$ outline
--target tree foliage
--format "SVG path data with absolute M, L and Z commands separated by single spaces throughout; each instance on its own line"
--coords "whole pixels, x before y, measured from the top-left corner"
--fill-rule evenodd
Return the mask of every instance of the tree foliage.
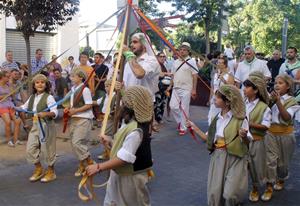
M 281 48 L 282 38 L 282 27 L 284 18 L 288 18 L 289 22 L 288 33 L 288 44 L 294 46 L 300 44 L 300 30 L 299 26 L 300 22 L 300 0 L 255 0 L 251 1 L 231 0 L 230 3 L 233 9 L 229 17 L 230 32 L 226 40 L 230 42 L 236 47 L 240 48 L 249 43 L 253 45 L 256 49 L 256 50 L 270 55 L 274 48 Z

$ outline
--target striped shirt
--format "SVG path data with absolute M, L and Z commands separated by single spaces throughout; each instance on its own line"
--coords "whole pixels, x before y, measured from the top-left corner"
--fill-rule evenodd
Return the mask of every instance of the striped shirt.
M 19 67 L 17 63 L 13 61 L 14 62 L 10 62 L 6 61 L 2 63 L 2 66 L 3 70 L 11 71 L 11 70 L 15 69 L 19 69 Z

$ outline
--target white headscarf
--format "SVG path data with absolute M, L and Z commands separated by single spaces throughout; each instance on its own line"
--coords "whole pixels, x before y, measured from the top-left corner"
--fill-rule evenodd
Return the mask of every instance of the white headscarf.
M 155 53 L 153 51 L 151 45 L 147 42 L 150 42 L 151 44 L 150 38 L 146 35 L 143 33 L 136 33 L 130 38 L 136 38 L 145 46 L 147 54 L 150 56 L 155 56 Z

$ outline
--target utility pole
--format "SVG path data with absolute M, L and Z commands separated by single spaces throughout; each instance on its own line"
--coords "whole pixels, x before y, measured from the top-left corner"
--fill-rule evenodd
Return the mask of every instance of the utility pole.
M 287 40 L 288 24 L 288 18 L 285 18 L 283 22 L 282 37 L 282 57 L 284 58 L 286 56 L 287 44 Z

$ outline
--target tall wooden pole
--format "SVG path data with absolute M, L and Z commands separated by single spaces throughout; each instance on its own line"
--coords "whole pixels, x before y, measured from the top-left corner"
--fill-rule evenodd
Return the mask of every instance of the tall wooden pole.
M 115 134 L 117 130 L 119 125 L 118 118 L 118 112 L 120 109 L 121 93 L 119 92 L 117 92 L 116 101 L 116 105 L 114 118 L 113 133 L 114 134 Z M 123 56 L 122 57 L 120 64 L 119 75 L 118 80 L 119 82 L 123 82 L 124 69 L 125 65 L 125 60 Z M 127 14 L 126 19 L 127 17 L 128 22 L 130 22 L 131 10 L 132 1 L 128 0 Z M 124 30 L 125 34 L 125 40 L 124 45 L 126 45 L 126 47 L 129 43 L 128 32 L 128 24 L 127 26 Z M 125 24 L 124 26 L 126 26 Z

